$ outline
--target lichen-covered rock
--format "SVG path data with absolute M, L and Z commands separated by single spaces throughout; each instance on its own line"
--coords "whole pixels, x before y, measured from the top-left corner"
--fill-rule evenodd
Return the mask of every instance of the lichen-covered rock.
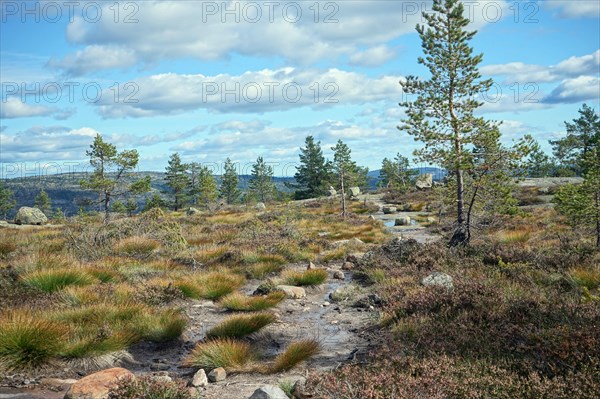
M 306 295 L 306 291 L 301 287 L 292 286 L 284 285 L 279 285 L 275 288 L 285 293 L 288 298 L 297 299 L 304 298 Z
M 359 187 L 350 187 L 348 191 L 351 198 L 352 197 L 357 197 L 359 196 L 361 192 Z
M 444 273 L 438 272 L 434 272 L 423 279 L 421 282 L 423 286 L 436 286 L 445 288 L 449 290 L 453 290 L 453 281 L 452 277 Z
M 278 387 L 270 385 L 265 386 L 258 389 L 251 395 L 249 399 L 289 399 L 288 397 L 282 389 Z
M 429 173 L 428 173 L 420 175 L 416 178 L 415 184 L 416 188 L 421 190 L 425 189 L 430 188 L 433 186 L 433 175 Z
M 37 208 L 25 207 L 21 207 L 18 211 L 15 219 L 15 223 L 19 225 L 41 225 L 46 224 L 48 220 L 45 214 L 41 210 Z
M 395 226 L 408 226 L 411 224 L 411 220 L 409 216 L 401 216 L 403 217 L 396 218 L 395 221 Z
M 110 390 L 115 387 L 120 379 L 125 378 L 135 378 L 134 374 L 128 370 L 123 368 L 111 368 L 86 376 L 72 385 L 64 397 L 64 399 L 106 399 Z
M 213 383 L 218 382 L 225 380 L 227 375 L 225 370 L 221 367 L 217 368 L 216 368 L 209 372 L 208 376 L 208 380 Z
M 208 385 L 208 379 L 204 369 L 199 369 L 194 375 L 191 382 L 191 386 L 196 387 L 203 387 L 207 385 Z

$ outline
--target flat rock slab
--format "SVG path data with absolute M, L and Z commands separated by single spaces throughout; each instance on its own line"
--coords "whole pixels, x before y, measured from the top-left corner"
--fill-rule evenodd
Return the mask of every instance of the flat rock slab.
M 111 368 L 87 376 L 73 384 L 64 397 L 64 399 L 107 399 L 109 390 L 115 386 L 120 378 L 135 378 L 131 372 L 123 368 Z

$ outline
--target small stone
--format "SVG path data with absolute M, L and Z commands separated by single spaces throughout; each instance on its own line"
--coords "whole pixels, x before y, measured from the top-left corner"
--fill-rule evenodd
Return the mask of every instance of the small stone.
M 204 369 L 199 369 L 194 375 L 192 379 L 191 384 L 193 387 L 203 387 L 207 385 L 208 385 L 208 381 L 207 376 Z
M 249 399 L 289 399 L 288 397 L 282 389 L 278 387 L 270 385 L 266 385 L 256 390 Z
M 208 376 L 208 380 L 211 382 L 217 382 L 225 380 L 227 375 L 225 370 L 221 367 L 217 368 L 216 368 L 209 372 Z
M 186 212 L 188 216 L 191 216 L 201 214 L 201 210 L 200 212 L 197 208 L 191 207 L 189 208 L 188 208 L 187 212 Z
M 343 271 L 338 270 L 333 273 L 333 277 L 334 279 L 343 280 L 345 279 L 345 275 Z
M 311 270 L 316 269 L 316 267 L 314 263 L 313 262 L 309 262 L 307 266 L 307 270 Z
M 64 399 L 103 399 L 107 397 L 109 390 L 115 386 L 120 379 L 125 378 L 135 378 L 134 374 L 123 368 L 111 368 L 87 376 L 78 381 L 70 387 L 69 391 L 65 395 Z
M 409 226 L 411 223 L 411 218 L 408 216 L 402 216 L 404 217 L 396 218 L 395 221 L 395 226 Z
M 342 270 L 344 270 L 348 271 L 354 269 L 354 263 L 350 262 L 345 262 L 342 266 Z
M 365 257 L 365 253 L 359 252 L 353 252 L 355 253 L 351 253 L 346 257 L 346 261 L 349 262 L 356 264 Z
M 280 285 L 276 287 L 276 289 L 284 292 L 288 298 L 297 299 L 306 297 L 306 291 L 301 287 L 292 286 L 284 285 Z
M 294 398 L 300 399 L 304 399 L 309 398 L 306 393 L 306 388 L 305 386 L 306 382 L 306 378 L 301 378 L 295 382 L 293 388 L 292 393 Z
M 330 306 L 330 303 L 329 302 L 325 302 L 321 305 L 324 307 L 326 307 Z
M 265 204 L 261 202 L 260 202 L 255 205 L 255 209 L 259 211 L 264 211 L 266 208 Z
M 392 214 L 397 212 L 397 208 L 396 207 L 388 206 L 384 206 L 382 209 L 383 213 L 386 214 Z

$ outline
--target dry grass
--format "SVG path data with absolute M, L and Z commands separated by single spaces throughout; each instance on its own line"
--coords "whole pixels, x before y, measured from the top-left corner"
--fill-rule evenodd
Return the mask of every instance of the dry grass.
M 257 332 L 275 321 L 275 316 L 270 313 L 255 313 L 255 314 L 231 316 L 209 330 L 206 335 L 210 338 L 241 338 Z
M 22 278 L 23 283 L 31 287 L 41 291 L 50 293 L 58 291 L 68 286 L 84 286 L 94 283 L 95 278 L 81 270 L 73 269 L 52 269 L 50 270 L 39 270 L 25 274 Z
M 183 279 L 175 283 L 175 286 L 181 290 L 186 297 L 197 299 L 203 298 L 204 299 L 216 300 L 235 291 L 245 283 L 244 277 L 227 272 L 212 272 L 212 273 L 187 276 Z
M 281 301 L 285 299 L 285 294 L 281 292 L 275 292 L 271 293 L 266 296 L 258 296 L 252 297 L 236 292 L 224 297 L 219 303 L 223 308 L 234 311 L 259 311 L 268 309 L 277 306 Z
M 300 286 L 312 286 L 319 285 L 325 282 L 328 276 L 327 271 L 322 269 L 313 269 L 302 272 L 290 271 L 284 274 L 285 283 L 289 285 Z
M 269 372 L 274 373 L 290 370 L 300 363 L 316 355 L 320 350 L 320 345 L 318 341 L 310 339 L 308 340 L 303 340 L 291 343 L 284 352 L 278 355 L 274 360 L 273 364 L 268 368 Z
M 124 256 L 143 259 L 150 257 L 160 247 L 160 243 L 156 240 L 144 237 L 137 237 L 129 237 L 121 240 L 115 244 L 114 249 L 115 253 Z
M 208 369 L 212 369 L 222 367 L 229 371 L 234 370 L 238 370 L 243 368 L 253 360 L 253 354 L 250 346 L 247 342 L 242 342 L 229 339 L 216 339 L 198 344 L 189 356 L 185 359 L 184 364 L 189 367 L 196 367 Z

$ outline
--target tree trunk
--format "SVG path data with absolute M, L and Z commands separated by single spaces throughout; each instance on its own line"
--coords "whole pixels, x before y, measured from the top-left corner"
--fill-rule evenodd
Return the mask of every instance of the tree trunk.
M 346 215 L 346 202 L 345 197 L 344 178 L 344 173 L 342 170 L 341 175 L 341 191 L 342 211 L 342 215 L 345 219 Z
M 104 206 L 104 211 L 105 215 L 104 219 L 104 223 L 108 223 L 110 216 L 110 193 L 106 192 L 105 191 Z
M 457 180 L 457 226 L 448 244 L 449 247 L 464 246 L 468 245 L 470 238 L 470 222 L 465 218 L 464 201 L 464 184 L 463 171 L 458 168 L 455 172 Z

